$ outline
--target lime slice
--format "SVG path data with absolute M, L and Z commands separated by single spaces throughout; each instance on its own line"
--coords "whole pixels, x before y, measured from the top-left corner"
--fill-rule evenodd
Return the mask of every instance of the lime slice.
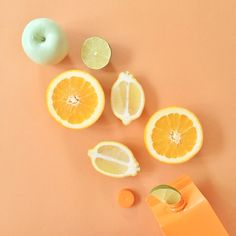
M 167 204 L 176 204 L 180 202 L 182 198 L 182 196 L 180 192 L 176 189 L 168 185 L 159 185 L 152 189 L 150 193 L 154 196 L 160 201 Z
M 92 69 L 100 69 L 104 67 L 109 63 L 111 56 L 111 49 L 108 43 L 103 39 L 99 37 L 91 37 L 85 40 L 81 49 L 81 57 L 83 61 L 86 66 Z

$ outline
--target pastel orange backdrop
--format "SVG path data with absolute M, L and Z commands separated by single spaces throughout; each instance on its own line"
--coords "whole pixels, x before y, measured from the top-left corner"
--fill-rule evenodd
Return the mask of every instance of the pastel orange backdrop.
M 132 235 L 137 236 L 156 236 L 162 234 L 144 200 L 148 192 L 154 185 L 172 180 L 184 173 L 190 175 L 210 202 L 231 235 L 236 235 L 235 218 L 236 214 L 235 161 L 236 81 L 236 2 L 232 0 L 182 0 L 178 1 L 142 0 L 99 0 L 69 0 L 43 0 L 37 1 L 30 0 L 12 1 L 2 0 L 0 4 L 1 14 L 0 26 L 1 40 L 0 99 L 1 103 L 0 130 L 0 236 L 73 236 L 78 235 L 93 236 L 97 235 L 108 236 Z M 89 71 L 101 82 L 106 94 L 106 108 L 100 120 L 92 127 L 79 131 L 69 130 L 56 123 L 49 115 L 45 103 L 45 91 L 51 79 L 61 72 L 72 68 L 77 68 Z M 149 116 L 156 110 L 171 105 L 180 105 L 188 108 L 197 114 L 203 125 L 205 137 L 203 149 L 194 159 L 185 164 L 175 166 L 162 164 L 150 157 L 144 147 L 143 138 L 144 126 Z M 45 17 L 52 18 L 62 26 L 68 36 L 70 47 L 69 56 L 61 63 L 55 66 L 39 66 L 30 61 L 23 52 L 21 45 L 21 33 L 27 22 L 36 17 Z M 122 142 L 131 148 L 140 164 L 142 170 L 135 178 L 113 179 L 95 172 L 87 156 L 87 150 L 101 140 L 113 140 Z M 142 84 L 146 94 L 146 106 L 142 117 L 125 128 L 112 114 L 109 99 L 110 90 L 119 73 L 126 70 L 132 72 Z M 82 63 L 80 56 L 80 48 L 84 39 L 93 35 L 98 35 L 107 39 L 112 47 L 113 53 L 111 63 L 106 69 L 98 71 L 90 71 Z M 131 188 L 137 193 L 137 203 L 132 209 L 121 209 L 116 202 L 117 194 L 121 188 Z

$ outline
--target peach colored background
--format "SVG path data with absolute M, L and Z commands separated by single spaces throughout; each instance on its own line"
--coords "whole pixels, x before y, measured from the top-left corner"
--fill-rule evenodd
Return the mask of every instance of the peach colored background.
M 74 236 L 78 235 L 93 236 L 118 236 L 123 235 L 142 236 L 146 235 L 153 236 L 161 235 L 159 228 L 146 205 L 144 199 L 147 193 L 154 185 L 171 180 L 184 173 L 191 175 L 201 190 L 209 200 L 231 235 L 236 235 L 235 219 L 236 215 L 235 161 L 236 83 L 236 2 L 232 0 L 164 0 L 135 1 L 129 0 L 72 0 L 68 1 L 44 0 L 37 1 L 29 0 L 12 1 L 2 0 L 0 4 L 1 14 L 0 28 L 1 36 L 0 50 L 1 54 L 0 97 L 1 103 L 0 132 L 0 236 Z M 105 112 L 101 118 L 93 127 L 80 131 L 69 130 L 60 126 L 49 116 L 45 104 L 45 91 L 50 80 L 59 73 L 67 69 L 76 68 L 87 70 L 81 61 L 79 54 L 81 44 L 85 38 L 92 35 L 100 35 L 108 40 L 113 50 L 111 64 L 104 70 L 90 72 L 101 81 L 107 95 Z M 148 155 L 143 144 L 143 130 L 148 117 L 158 109 L 171 105 L 179 105 L 189 108 L 197 114 L 202 122 L 205 134 L 205 142 L 202 151 L 196 158 L 185 164 L 176 166 L 161 164 Z M 21 47 L 21 34 L 26 22 L 37 17 L 49 17 L 58 22 L 65 30 L 69 40 L 70 48 L 69 57 L 56 66 L 40 66 L 33 63 L 25 56 Z M 104 139 L 120 141 L 128 145 L 133 151 L 143 169 L 137 177 L 118 180 L 103 176 L 94 171 L 86 154 L 88 149 Z M 110 89 L 119 72 L 129 69 L 141 82 L 146 93 L 146 106 L 143 116 L 125 128 L 112 114 L 109 101 Z M 129 187 L 137 193 L 138 198 L 136 206 L 131 209 L 121 209 L 116 203 L 117 192 L 123 187 Z

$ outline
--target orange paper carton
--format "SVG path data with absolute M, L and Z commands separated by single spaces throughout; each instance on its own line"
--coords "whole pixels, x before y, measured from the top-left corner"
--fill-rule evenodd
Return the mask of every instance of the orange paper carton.
M 178 190 L 181 193 L 182 197 L 181 201 L 174 205 L 166 204 L 158 200 L 157 198 L 150 194 L 147 198 L 147 202 L 153 213 L 162 230 L 163 234 L 167 236 L 228 236 L 228 234 L 217 216 L 209 203 L 189 177 L 185 176 L 174 182 L 171 186 Z

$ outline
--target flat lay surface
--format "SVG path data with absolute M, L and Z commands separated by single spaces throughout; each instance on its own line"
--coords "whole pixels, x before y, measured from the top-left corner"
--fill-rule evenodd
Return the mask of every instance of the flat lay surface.
M 93 236 L 97 235 L 108 236 L 128 235 L 133 236 L 161 236 L 161 232 L 145 201 L 147 194 L 155 185 L 171 182 L 176 178 L 184 174 L 189 175 L 209 201 L 231 236 L 236 234 L 235 218 L 236 214 L 235 161 L 236 75 L 236 2 L 232 0 L 224 1 L 216 0 L 144 1 L 120 0 L 110 1 L 106 0 L 36 1 L 32 0 L 10 1 L 2 0 L 0 4 L 1 11 L 0 32 L 1 36 L 0 91 L 1 108 L 0 123 L 0 236 L 74 236 L 78 235 Z M 68 129 L 55 122 L 47 110 L 46 97 L 46 90 L 51 80 L 64 71 L 71 69 L 80 69 L 88 72 L 98 79 L 104 90 L 106 98 L 105 110 L 99 120 L 87 129 L 79 130 Z M 158 110 L 170 106 L 178 106 L 185 107 L 195 113 L 203 126 L 204 140 L 202 150 L 190 161 L 177 165 L 170 165 L 162 163 L 150 156 L 145 148 L 143 135 L 145 125 L 152 114 Z M 61 63 L 51 66 L 38 65 L 28 59 L 21 46 L 21 34 L 26 24 L 31 20 L 38 17 L 46 17 L 55 20 L 64 30 L 69 42 L 69 55 Z M 119 141 L 131 149 L 142 170 L 136 176 L 117 179 L 106 176 L 95 171 L 87 154 L 88 150 L 103 140 Z M 117 80 L 119 73 L 129 70 L 143 87 L 146 102 L 142 116 L 127 126 L 113 115 L 110 102 L 110 94 L 113 83 Z M 80 56 L 80 49 L 85 39 L 92 36 L 99 36 L 108 41 L 112 51 L 112 57 L 108 66 L 100 70 L 91 70 L 84 65 Z M 120 207 L 117 198 L 121 189 L 131 189 L 135 197 L 134 206 L 129 209 Z

